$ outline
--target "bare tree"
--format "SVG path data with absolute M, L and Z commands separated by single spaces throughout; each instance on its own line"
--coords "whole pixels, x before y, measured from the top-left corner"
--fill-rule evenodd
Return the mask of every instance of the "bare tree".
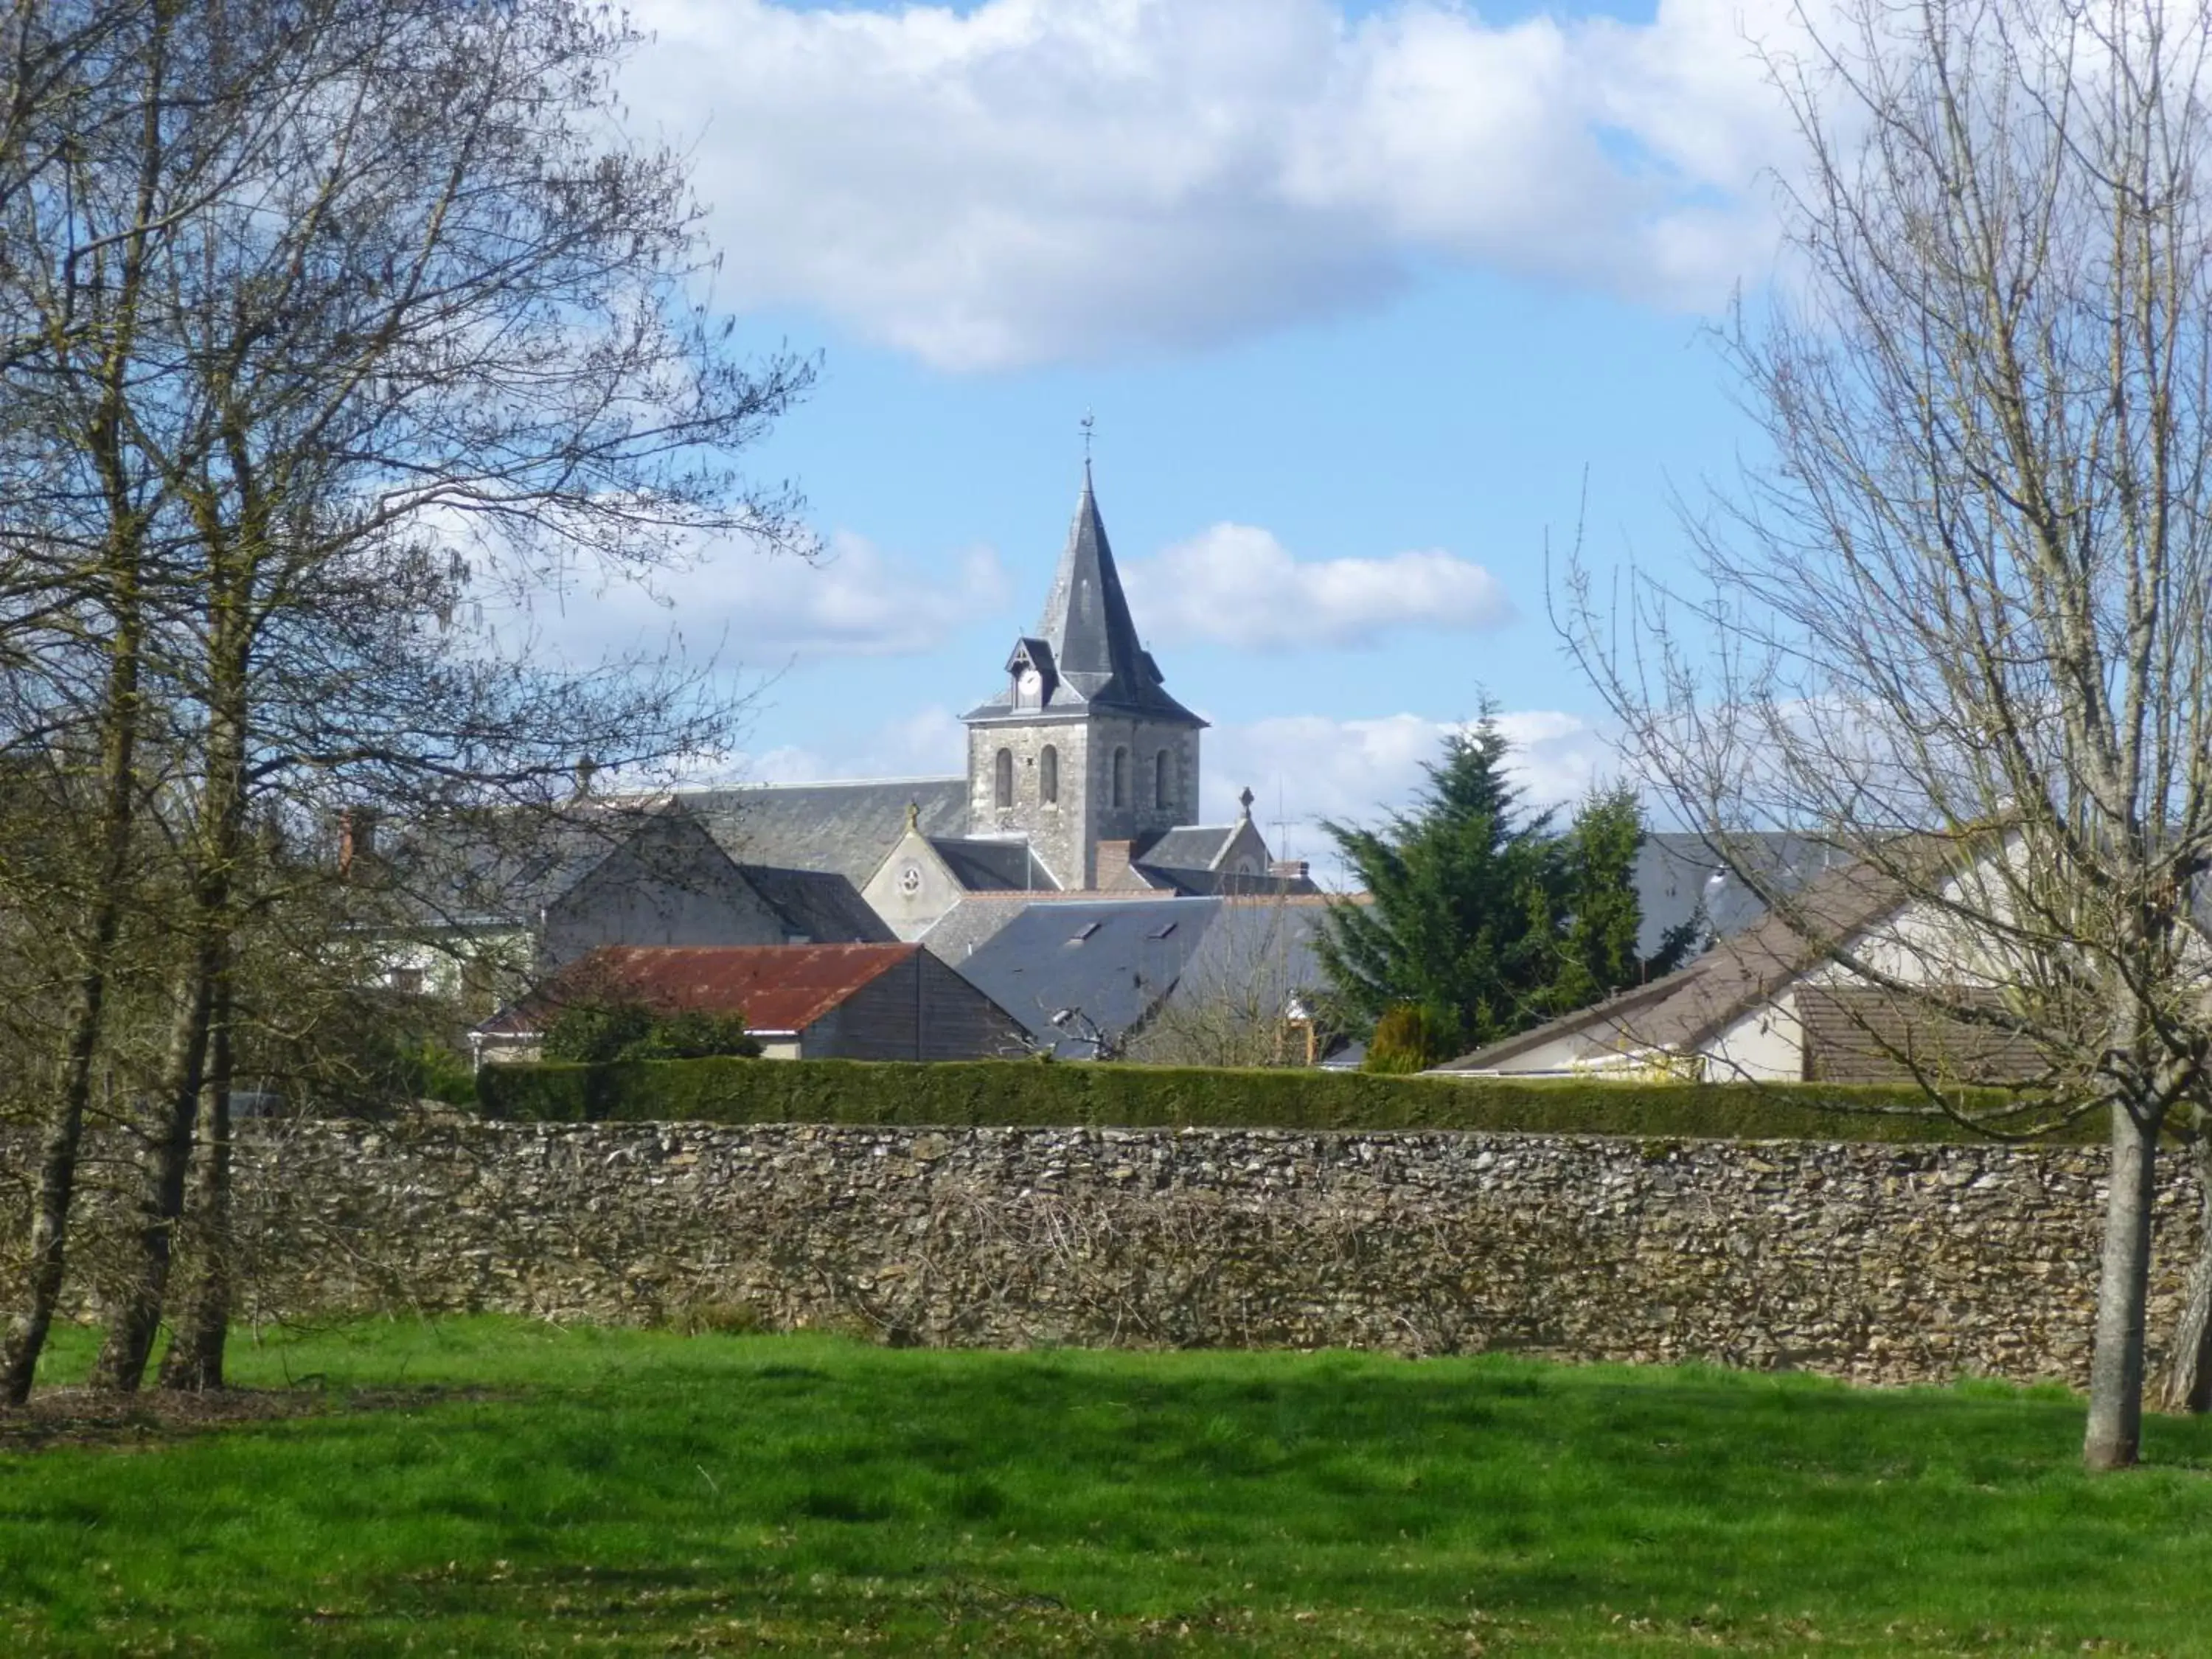
M 2208 244 L 2208 21 L 2203 9 L 2152 0 L 1850 0 L 1836 23 L 1801 15 L 1802 50 L 1767 60 L 1803 142 L 1804 166 L 1780 197 L 1790 254 L 1768 312 L 1737 317 L 1722 343 L 1770 447 L 1692 528 L 1711 592 L 1692 602 L 1644 580 L 1620 600 L 1602 596 L 1577 556 L 1561 619 L 1646 768 L 1744 881 L 1787 918 L 1796 913 L 1729 829 L 1799 826 L 1869 863 L 1905 907 L 1880 938 L 1800 928 L 1844 973 L 1923 1019 L 2034 1052 L 2054 1103 L 2110 1114 L 2112 1166 L 2084 1458 L 2099 1469 L 2138 1457 L 2154 1162 L 2160 1127 L 2205 1081 L 2208 951 L 2199 893 L 2212 861 L 2212 244 Z M 1934 1071 L 1922 1079 L 1948 1109 L 1963 1097 Z
M 1126 1041 L 1126 1057 L 1140 1063 L 1206 1066 L 1266 1067 L 1312 1064 L 1326 981 L 1312 944 L 1325 914 L 1316 902 L 1279 895 L 1230 897 L 1172 989 Z
M 27 385 L 57 388 L 67 417 L 27 421 L 26 453 L 98 456 L 74 407 L 108 386 L 113 447 L 137 494 L 88 515 L 105 532 L 131 513 L 136 683 L 115 819 L 160 826 L 175 867 L 168 1055 L 146 1119 L 133 1273 L 113 1304 L 96 1380 L 136 1388 L 161 1319 L 200 1101 L 221 1071 L 242 916 L 247 826 L 256 813 L 314 817 L 349 800 L 420 812 L 548 799 L 564 790 L 579 750 L 636 773 L 717 744 L 729 714 L 702 674 L 650 676 L 633 659 L 573 672 L 546 666 L 461 617 L 467 595 L 516 597 L 572 581 L 646 580 L 719 537 L 801 545 L 789 491 L 748 485 L 733 458 L 805 388 L 809 368 L 783 354 L 749 362 L 697 296 L 708 269 L 681 158 L 621 140 L 611 77 L 635 37 L 596 7 L 558 0 L 477 9 L 433 0 L 258 0 L 168 7 L 148 1 L 154 23 L 129 42 L 120 77 L 146 118 L 141 150 L 87 151 L 70 199 L 86 240 L 140 248 L 127 340 L 109 340 L 94 368 L 52 350 L 22 366 Z M 78 257 L 27 212 L 11 232 L 39 253 L 9 297 L 42 322 L 82 303 Z M 27 1384 L 58 1279 L 36 1283 L 9 1356 L 10 1377 Z M 220 1376 L 219 1352 L 178 1368 L 201 1383 Z M 120 616 L 111 582 L 92 596 L 100 622 Z M 191 1328 L 220 1333 L 220 1309 L 195 1310 Z

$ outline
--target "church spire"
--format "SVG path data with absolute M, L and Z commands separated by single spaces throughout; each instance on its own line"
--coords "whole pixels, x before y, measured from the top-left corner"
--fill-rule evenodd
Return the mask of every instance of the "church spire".
M 1206 725 L 1164 690 L 1158 668 L 1139 641 L 1112 553 L 1087 461 L 1081 495 L 1043 611 L 1034 633 L 1018 641 L 1005 668 L 1009 678 L 1002 693 L 963 716 L 969 721 L 1021 716 L 1051 718 L 1110 712 L 1195 727 Z
M 1114 559 L 1086 459 L 1084 484 L 1069 534 L 1035 635 L 1048 646 L 1056 678 L 1089 704 L 1188 717 L 1187 713 L 1164 690 L 1158 668 L 1139 641 Z

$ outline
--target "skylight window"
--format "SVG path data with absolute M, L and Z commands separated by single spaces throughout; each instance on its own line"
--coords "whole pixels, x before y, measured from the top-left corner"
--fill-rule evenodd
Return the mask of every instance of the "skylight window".
M 1095 921 L 1081 925 L 1068 942 L 1073 944 L 1083 942 L 1096 933 L 1102 924 Z
M 1163 940 L 1170 937 L 1176 930 L 1177 924 L 1173 921 L 1170 921 L 1149 932 L 1146 936 L 1149 939 Z

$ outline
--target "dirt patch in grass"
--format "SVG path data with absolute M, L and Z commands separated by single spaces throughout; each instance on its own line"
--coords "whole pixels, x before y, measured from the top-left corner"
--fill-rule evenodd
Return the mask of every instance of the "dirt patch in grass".
M 308 1386 L 277 1389 L 229 1389 L 197 1392 L 148 1391 L 123 1395 L 76 1386 L 40 1389 L 23 1407 L 0 1407 L 0 1454 L 28 1453 L 58 1447 L 129 1449 L 168 1443 L 186 1437 L 237 1425 L 308 1416 L 408 1409 L 441 1403 L 510 1397 L 507 1391 L 483 1389 L 424 1387 L 368 1389 L 326 1389 Z

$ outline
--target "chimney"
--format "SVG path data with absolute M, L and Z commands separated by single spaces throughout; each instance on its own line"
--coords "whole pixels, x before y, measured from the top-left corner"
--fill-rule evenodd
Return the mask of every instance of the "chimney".
M 337 821 L 337 870 L 341 877 L 349 874 L 357 860 L 365 860 L 374 856 L 375 814 L 365 806 L 350 806 L 340 810 Z
M 593 777 L 599 769 L 598 763 L 589 754 L 579 757 L 574 766 L 575 795 L 580 799 L 589 795 Z
M 1093 885 L 1095 890 L 1108 890 L 1122 884 L 1128 872 L 1132 850 L 1132 842 L 1127 839 L 1097 842 L 1097 872 Z

